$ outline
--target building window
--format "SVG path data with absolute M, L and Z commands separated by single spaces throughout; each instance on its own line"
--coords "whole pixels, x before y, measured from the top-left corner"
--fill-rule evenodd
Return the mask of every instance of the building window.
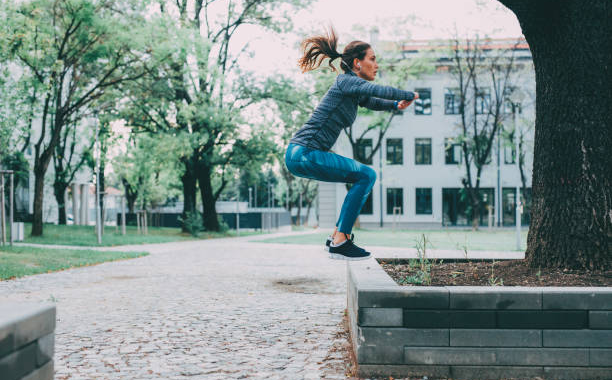
M 514 91 L 517 90 L 517 87 L 505 87 L 504 92 L 503 113 L 508 114 L 512 114 L 513 109 L 512 106 L 511 96 Z M 516 110 L 517 114 L 521 114 L 522 110 L 521 104 L 516 105 L 518 106 Z
M 415 164 L 420 165 L 429 165 L 432 163 L 431 158 L 431 138 L 415 138 Z
M 461 97 L 460 92 L 458 88 L 445 88 L 445 114 L 449 115 L 450 114 L 461 114 Z
M 445 138 L 445 164 L 460 164 L 461 162 L 462 153 L 461 144 L 454 142 L 454 138 Z
M 476 114 L 484 114 L 489 112 L 490 106 L 490 88 L 478 88 L 476 95 Z
M 387 165 L 403 165 L 403 140 L 400 138 L 397 139 L 387 139 L 387 143 L 386 160 Z
M 355 159 L 360 162 L 367 165 L 372 165 L 372 139 L 358 139 L 357 142 L 357 152 Z
M 403 188 L 387 188 L 387 215 L 403 214 Z
M 504 163 L 507 164 L 515 164 L 515 160 L 516 154 L 515 155 L 516 150 L 514 145 L 510 144 L 506 144 L 504 147 Z
M 431 88 L 419 88 L 414 90 L 419 93 L 419 98 L 414 101 L 415 109 L 415 115 L 431 115 L 432 113 L 431 92 Z
M 427 214 L 432 215 L 432 188 L 416 188 L 416 214 Z

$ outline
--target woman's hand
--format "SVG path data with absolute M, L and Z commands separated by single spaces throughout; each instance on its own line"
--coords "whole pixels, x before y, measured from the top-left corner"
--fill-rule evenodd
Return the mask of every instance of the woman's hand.
M 402 110 L 406 108 L 411 105 L 414 100 L 419 98 L 419 96 L 418 92 L 414 92 L 414 96 L 413 100 L 408 101 L 404 100 L 400 101 L 397 106 L 398 110 Z

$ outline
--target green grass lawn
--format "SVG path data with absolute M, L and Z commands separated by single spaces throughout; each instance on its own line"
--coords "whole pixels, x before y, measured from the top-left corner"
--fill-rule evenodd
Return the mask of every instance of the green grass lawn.
M 111 246 L 135 244 L 161 243 L 170 242 L 205 239 L 236 236 L 235 230 L 230 230 L 226 232 L 203 232 L 196 238 L 186 233 L 182 233 L 179 228 L 156 227 L 149 227 L 147 235 L 138 234 L 136 227 L 130 226 L 126 226 L 126 235 L 124 236 L 113 227 L 106 226 L 102 238 L 102 244 L 98 245 L 97 238 L 94 226 L 64 225 L 45 224 L 43 228 L 43 236 L 37 237 L 31 237 L 31 224 L 26 224 L 24 243 L 80 246 Z M 241 231 L 240 235 L 245 236 L 255 234 L 260 234 L 260 232 L 251 232 Z
M 386 246 L 391 247 L 414 248 L 417 237 L 424 234 L 431 244 L 428 248 L 437 249 L 465 249 L 469 251 L 476 250 L 511 251 L 516 250 L 516 240 L 515 229 L 488 230 L 484 228 L 475 232 L 470 229 L 411 230 L 399 230 L 395 232 L 388 230 L 377 230 L 357 229 L 353 231 L 356 237 L 355 241 L 358 246 Z M 323 245 L 330 231 L 318 233 L 296 236 L 273 238 L 258 241 L 264 243 L 305 244 Z M 527 229 L 523 229 L 521 235 L 522 250 L 526 250 Z
M 37 274 L 58 271 L 76 267 L 86 266 L 104 262 L 140 257 L 148 255 L 148 252 L 106 252 L 90 250 L 54 249 L 40 248 L 30 247 L 6 246 L 0 248 L 0 280 L 4 280 Z

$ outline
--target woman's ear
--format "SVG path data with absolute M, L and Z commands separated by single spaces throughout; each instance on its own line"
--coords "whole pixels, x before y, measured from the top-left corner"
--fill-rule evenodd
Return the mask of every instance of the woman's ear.
M 354 67 L 358 69 L 362 68 L 361 67 L 360 63 L 358 58 L 354 58 L 353 64 L 353 68 Z

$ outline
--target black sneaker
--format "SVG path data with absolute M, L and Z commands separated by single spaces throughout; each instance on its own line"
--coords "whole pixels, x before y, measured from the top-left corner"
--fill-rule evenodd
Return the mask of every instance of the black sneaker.
M 347 239 L 345 242 L 338 246 L 334 246 L 330 244 L 329 250 L 331 259 L 346 260 L 364 260 L 370 258 L 371 254 L 363 249 L 357 246 L 353 243 L 352 239 Z
M 329 251 L 330 246 L 333 240 L 332 235 L 328 236 L 325 243 L 325 247 L 324 249 L 325 251 Z M 351 234 L 350 240 L 354 241 L 354 234 Z

